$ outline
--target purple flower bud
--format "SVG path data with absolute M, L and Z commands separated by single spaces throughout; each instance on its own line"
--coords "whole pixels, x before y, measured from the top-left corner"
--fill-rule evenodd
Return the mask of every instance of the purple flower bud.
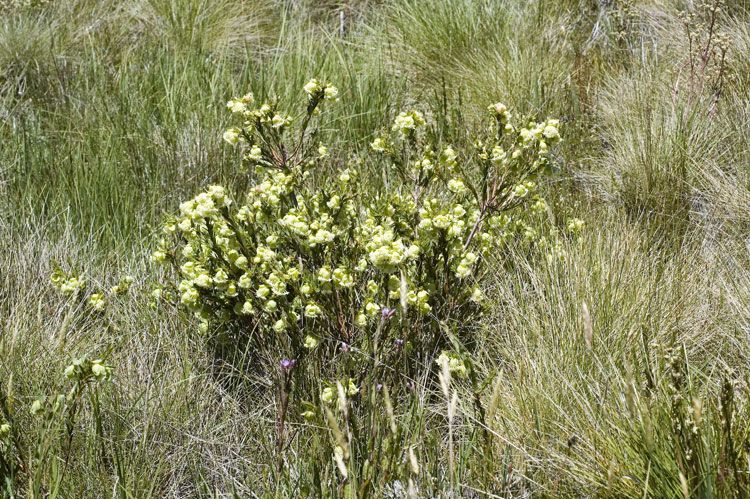
M 394 317 L 396 312 L 396 310 L 392 308 L 384 307 L 383 307 L 381 311 L 382 319 L 386 321 L 387 321 Z
M 376 391 L 380 392 L 382 389 L 383 388 L 383 384 L 381 383 L 377 383 L 375 387 L 376 387 Z
M 296 359 L 283 359 L 280 361 L 280 365 L 283 371 L 287 373 L 290 371 L 295 367 L 297 362 Z

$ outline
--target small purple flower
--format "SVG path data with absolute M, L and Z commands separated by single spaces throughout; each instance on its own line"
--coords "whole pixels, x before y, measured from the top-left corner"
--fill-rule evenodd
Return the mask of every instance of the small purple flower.
M 394 340 L 394 344 L 396 347 L 400 347 L 403 346 L 404 342 L 404 340 L 400 338 L 398 338 Z
M 342 341 L 340 344 L 340 347 L 343 352 L 349 352 L 350 350 L 350 345 L 347 343 Z
M 296 365 L 297 362 L 296 359 L 283 359 L 280 361 L 280 365 L 282 369 L 285 373 L 287 373 L 293 369 Z
M 381 311 L 381 315 L 383 320 L 387 321 L 394 317 L 397 311 L 393 308 L 385 307 L 383 307 Z
M 381 383 L 377 383 L 375 387 L 376 387 L 376 391 L 380 392 L 382 389 L 383 388 L 383 384 Z

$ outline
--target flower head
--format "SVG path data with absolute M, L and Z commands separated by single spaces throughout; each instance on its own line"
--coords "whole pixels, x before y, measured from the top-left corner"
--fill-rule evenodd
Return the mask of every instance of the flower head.
M 338 91 L 337 87 L 333 86 L 334 85 L 327 84 L 324 89 L 324 96 L 326 100 L 338 100 L 339 91 Z
M 240 138 L 240 133 L 241 133 L 240 129 L 236 128 L 230 128 L 225 131 L 223 135 L 223 140 L 231 145 L 235 145 L 239 142 Z
M 91 308 L 96 311 L 101 311 L 105 308 L 106 304 L 104 297 L 101 293 L 94 293 L 88 298 L 88 303 Z
M 566 227 L 568 231 L 573 234 L 579 234 L 583 229 L 585 225 L 584 219 L 576 218 L 572 218 L 567 221 Z
M 321 394 L 321 399 L 324 403 L 328 404 L 332 403 L 334 396 L 334 389 L 331 387 L 328 387 L 324 388 Z
M 322 309 L 316 303 L 311 303 L 305 306 L 304 313 L 305 317 L 310 318 L 318 318 L 323 314 Z
M 295 367 L 297 363 L 297 359 L 291 359 L 285 358 L 280 361 L 280 366 L 282 370 L 284 373 L 288 373 Z
M 381 137 L 378 137 L 374 139 L 374 140 L 370 145 L 370 146 L 374 151 L 379 152 L 385 152 L 387 148 L 387 143 L 385 139 Z
M 394 317 L 396 313 L 396 309 L 392 308 L 384 307 L 381 310 L 381 316 L 384 321 L 388 321 Z
M 499 122 L 506 123 L 510 120 L 511 116 L 506 105 L 502 103 L 498 102 L 488 106 L 488 109 L 490 112 Z
M 406 112 L 402 112 L 395 118 L 392 130 L 399 133 L 403 138 L 411 134 L 418 128 L 425 125 L 425 121 L 423 116 L 420 112 L 413 110 Z
M 102 360 L 94 360 L 91 364 L 91 372 L 94 377 L 99 380 L 102 380 L 107 378 L 109 374 L 110 370 L 103 362 Z
M 320 82 L 316 79 L 312 79 L 306 83 L 303 88 L 306 93 L 312 98 L 321 92 L 322 88 Z
M 318 338 L 312 335 L 307 335 L 305 338 L 304 343 L 304 347 L 311 350 L 315 348 L 319 345 L 320 341 Z
M 308 95 L 310 101 L 318 100 L 330 100 L 334 101 L 338 100 L 339 91 L 336 87 L 329 83 L 324 83 L 316 79 L 312 79 L 306 83 L 303 88 Z
M 461 378 L 465 378 L 468 374 L 468 370 L 463 359 L 457 353 L 443 351 L 435 362 L 442 368 L 447 368 L 449 372 Z

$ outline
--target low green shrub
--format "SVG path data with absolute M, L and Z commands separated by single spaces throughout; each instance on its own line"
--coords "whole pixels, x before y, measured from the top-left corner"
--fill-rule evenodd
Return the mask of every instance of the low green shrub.
M 281 344 L 290 358 L 299 361 L 317 350 L 330 357 L 342 348 L 354 348 L 376 359 L 393 351 L 393 345 L 422 357 L 449 345 L 448 336 L 464 337 L 476 315 L 481 313 L 483 261 L 514 239 L 532 241 L 554 253 L 557 247 L 541 235 L 525 212 L 545 212 L 547 206 L 537 193 L 535 179 L 550 169 L 550 148 L 560 141 L 557 119 L 516 127 L 503 104 L 490 105 L 491 123 L 469 151 L 458 152 L 429 138 L 426 119 L 417 111 L 402 112 L 395 118 L 392 129 L 371 142 L 377 167 L 386 171 L 384 188 L 369 190 L 356 167 L 366 159 L 354 158 L 322 187 L 316 187 L 311 174 L 326 164 L 329 154 L 326 146 L 317 142 L 313 124 L 323 108 L 339 98 L 336 87 L 312 79 L 304 88 L 308 98 L 306 110 L 296 117 L 285 114 L 275 100 L 255 108 L 252 94 L 228 102 L 227 108 L 242 120 L 238 127 L 225 131 L 225 140 L 244 149 L 244 164 L 258 175 L 250 190 L 235 200 L 225 188 L 215 185 L 180 205 L 180 214 L 165 224 L 165 235 L 152 259 L 173 264 L 171 287 L 182 305 L 200 317 L 202 331 L 219 331 L 254 342 Z

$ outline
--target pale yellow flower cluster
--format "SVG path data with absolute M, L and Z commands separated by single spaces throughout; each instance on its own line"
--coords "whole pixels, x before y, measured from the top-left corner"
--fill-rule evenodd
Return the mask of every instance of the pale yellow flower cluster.
M 338 398 L 336 386 L 329 386 L 324 388 L 321 394 L 321 399 L 324 403 L 329 404 L 334 403 L 332 402 Z M 359 393 L 359 389 L 356 385 L 354 378 L 349 378 L 346 382 L 342 383 L 344 394 L 349 397 L 353 396 Z
M 110 379 L 112 372 L 112 367 L 108 365 L 101 359 L 90 360 L 84 357 L 84 358 L 74 360 L 64 371 L 64 375 L 69 379 L 84 381 L 91 379 L 98 381 L 104 381 Z
M 392 131 L 397 132 L 403 137 L 406 137 L 411 135 L 419 128 L 425 125 L 425 120 L 423 116 L 420 112 L 413 110 L 405 112 L 401 112 L 395 119 L 392 127 Z
M 451 375 L 453 375 L 459 378 L 466 378 L 468 375 L 468 369 L 464 360 L 456 353 L 447 351 L 443 351 L 436 360 L 436 362 L 441 369 L 447 369 Z
M 58 289 L 64 296 L 75 296 L 85 287 L 85 280 L 74 275 L 67 275 L 59 269 L 56 269 L 49 278 L 54 287 Z
M 303 89 L 307 93 L 310 100 L 317 99 L 321 99 L 337 101 L 339 93 L 338 88 L 329 83 L 323 83 L 316 79 L 312 79 L 304 85 Z

